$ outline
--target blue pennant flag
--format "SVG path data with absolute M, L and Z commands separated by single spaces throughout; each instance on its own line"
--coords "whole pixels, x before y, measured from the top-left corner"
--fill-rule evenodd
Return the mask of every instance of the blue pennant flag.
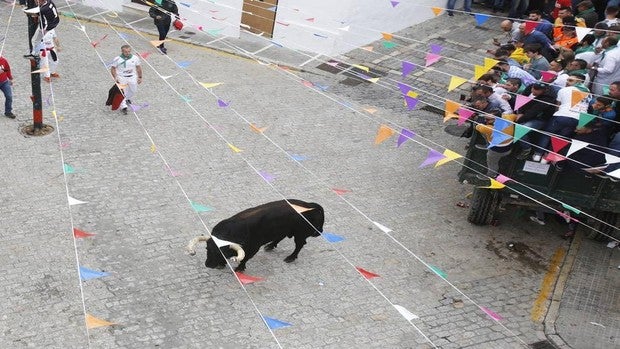
M 321 234 L 328 242 L 333 243 L 337 243 L 345 240 L 345 238 L 341 236 L 334 234 L 326 232 L 324 232 Z
M 175 64 L 181 68 L 185 68 L 190 66 L 193 62 L 189 61 L 180 61 Z
M 109 273 L 96 271 L 80 266 L 79 268 L 79 272 L 81 280 L 84 281 L 97 278 L 104 277 L 109 275 Z
M 288 327 L 292 326 L 292 324 L 285 322 L 272 318 L 264 316 L 263 315 L 263 319 L 269 328 L 273 330 L 276 329 Z
M 489 15 L 478 13 L 477 12 L 474 16 L 478 26 L 480 26 L 486 22 L 487 22 L 490 17 Z

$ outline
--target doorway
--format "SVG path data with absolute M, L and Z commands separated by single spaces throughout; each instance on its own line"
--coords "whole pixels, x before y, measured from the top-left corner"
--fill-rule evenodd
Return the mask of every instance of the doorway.
M 254 33 L 264 33 L 267 37 L 272 37 L 274 28 L 277 9 L 278 0 L 243 0 L 243 11 L 241 21 L 244 25 L 250 26 L 248 30 Z

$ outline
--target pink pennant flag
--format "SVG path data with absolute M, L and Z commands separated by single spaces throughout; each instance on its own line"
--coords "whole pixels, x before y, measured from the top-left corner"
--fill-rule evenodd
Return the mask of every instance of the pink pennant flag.
M 457 112 L 458 112 L 459 117 L 457 123 L 459 126 L 464 124 L 466 120 L 468 120 L 474 113 L 473 111 L 462 107 L 460 107 Z
M 479 308 L 483 311 L 490 317 L 494 320 L 496 321 L 500 321 L 504 318 L 502 317 L 496 313 L 487 308 L 483 307 L 481 307 Z
M 437 62 L 441 59 L 441 56 L 437 54 L 431 53 L 427 53 L 425 60 L 425 67 L 428 67 L 433 64 Z
M 557 73 L 552 71 L 542 71 L 541 74 L 541 80 L 544 82 L 549 83 L 553 81 L 557 76 Z
M 255 277 L 244 274 L 240 272 L 235 272 L 236 275 L 240 282 L 245 285 L 260 281 L 263 281 L 264 279 L 259 277 Z
M 494 179 L 498 182 L 502 184 L 505 184 L 507 182 L 512 180 L 512 179 L 508 177 L 501 174 L 500 174 Z
M 358 267 L 355 268 L 361 273 L 364 278 L 368 280 L 376 277 L 380 277 L 380 275 L 370 272 L 362 268 Z
M 306 80 L 302 80 L 302 84 L 307 87 L 311 87 L 310 88 L 314 87 L 314 84 L 311 82 Z
M 306 21 L 313 22 L 315 21 L 315 18 L 307 18 Z
M 400 147 L 403 143 L 412 138 L 415 136 L 415 133 L 412 131 L 405 128 L 403 128 L 397 141 L 397 147 Z
M 566 158 L 558 154 L 554 153 L 548 153 L 545 157 L 544 159 L 548 161 L 553 163 L 566 160 Z
M 577 223 L 581 222 L 577 219 L 573 217 L 566 213 L 560 211 L 556 211 L 557 214 L 563 218 L 568 222 L 572 221 L 571 220 Z
M 274 181 L 275 180 L 275 176 L 264 171 L 259 171 L 259 175 L 266 181 L 270 183 Z
M 524 105 L 532 100 L 530 97 L 521 95 L 517 95 L 516 97 L 514 110 L 517 110 Z
M 349 192 L 349 190 L 345 189 L 332 188 L 332 192 L 333 191 L 338 195 L 342 195 Z
M 419 167 L 420 168 L 426 167 L 427 166 L 438 162 L 446 157 L 445 155 L 433 149 L 430 149 L 426 159 L 425 160 Z
M 90 237 L 96 235 L 96 234 L 86 232 L 76 228 L 73 229 L 73 234 L 75 238 L 83 238 Z
M 569 144 L 570 142 L 561 138 L 553 136 L 551 136 L 551 138 L 552 150 L 557 153 L 558 152 Z
M 151 52 L 146 51 L 144 52 L 143 52 L 139 54 L 141 58 L 146 59 L 151 55 Z
M 406 61 L 402 61 L 402 76 L 405 77 L 415 69 L 415 65 L 413 63 Z

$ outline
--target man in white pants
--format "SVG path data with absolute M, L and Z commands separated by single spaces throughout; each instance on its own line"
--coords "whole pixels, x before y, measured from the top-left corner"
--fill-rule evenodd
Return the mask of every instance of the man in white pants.
M 131 54 L 131 48 L 128 44 L 121 47 L 122 54 L 114 59 L 111 65 L 111 73 L 114 79 L 123 92 L 124 98 L 120 106 L 122 113 L 126 115 L 127 113 L 127 105 L 131 103 L 131 99 L 137 91 L 137 85 L 142 82 L 142 70 L 139 56 Z
M 61 76 L 56 72 L 59 60 L 58 59 L 57 51 L 61 50 L 60 49 L 60 44 L 55 32 L 55 29 L 52 29 L 44 35 L 42 40 L 44 48 L 42 49 L 40 54 L 41 62 L 41 67 L 46 67 L 50 68 L 44 72 L 44 81 L 50 83 L 52 77 L 57 78 Z

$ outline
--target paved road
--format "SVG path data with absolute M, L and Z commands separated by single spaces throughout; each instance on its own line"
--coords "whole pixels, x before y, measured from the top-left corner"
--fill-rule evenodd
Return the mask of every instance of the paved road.
M 530 317 L 553 254 L 569 245 L 557 236 L 557 226 L 535 227 L 523 211 L 504 211 L 499 227 L 474 227 L 465 221 L 467 210 L 456 206 L 472 188 L 456 182 L 457 164 L 419 170 L 428 150 L 411 141 L 396 149 L 395 137 L 380 145 L 372 144 L 380 124 L 389 121 L 456 151 L 462 151 L 463 141 L 444 134 L 440 117 L 427 111 L 406 112 L 398 94 L 367 83 L 347 88 L 323 74 L 320 82 L 331 86 L 326 95 L 345 100 L 357 110 L 374 105 L 377 113 L 361 115 L 303 85 L 300 79 L 316 80 L 316 73 L 296 73 L 210 50 L 174 42 L 169 44 L 169 56 L 158 55 L 148 42 L 154 37 L 123 29 L 119 34 L 107 25 L 84 23 L 88 39 L 73 19 L 65 18 L 58 32 L 63 43 L 59 81 L 43 85 L 46 121 L 57 130 L 45 137 L 23 137 L 17 128 L 29 123 L 29 70 L 21 55 L 26 50 L 24 17 L 15 15 L 7 32 L 4 54 L 14 66 L 16 120 L 0 119 L 0 146 L 6 150 L 1 160 L 2 201 L 0 263 L 5 266 L 0 291 L 2 347 L 68 347 L 119 348 L 153 346 L 169 348 L 206 347 L 293 348 L 338 347 L 449 348 L 516 348 L 543 340 L 542 325 Z M 248 263 L 247 274 L 266 279 L 242 288 L 230 270 L 204 269 L 204 251 L 196 257 L 186 256 L 182 248 L 194 236 L 205 233 L 220 220 L 246 208 L 285 197 L 320 202 L 326 210 L 325 230 L 346 239 L 332 244 L 321 238 L 311 239 L 294 264 L 281 262 L 293 245 L 287 240 L 273 253 L 260 253 Z M 139 53 L 151 52 L 144 64 L 146 78 L 133 102 L 146 107 L 125 117 L 102 106 L 112 81 L 104 65 L 118 53 L 124 37 Z M 110 273 L 104 277 L 80 282 L 77 266 Z M 85 330 L 85 313 L 117 324 Z M 260 315 L 291 323 L 291 327 L 268 331 Z M 420 318 L 407 322 L 392 305 L 401 305 Z M 366 281 L 354 267 L 363 268 L 381 276 Z M 415 257 L 446 272 L 444 281 Z M 97 235 L 74 240 L 74 227 Z M 207 212 L 195 213 L 189 201 L 213 208 Z M 487 308 L 503 317 L 499 322 L 489 318 L 479 307 Z M 393 230 L 390 238 L 374 225 L 373 220 Z M 267 128 L 262 135 L 251 131 L 250 123 Z M 9 6 L 3 5 L 0 22 L 7 23 Z M 67 195 L 87 203 L 68 206 Z M 258 174 L 262 170 L 275 178 L 269 184 Z M 198 82 L 223 84 L 206 91 Z M 302 155 L 306 159 L 295 163 L 287 153 Z M 218 108 L 217 98 L 230 102 L 229 108 Z M 63 175 L 63 163 L 77 171 Z M 349 190 L 339 197 L 332 188 Z M 91 43 L 108 35 L 94 49 Z M 58 116 L 58 125 L 52 117 L 52 109 Z M 243 151 L 233 152 L 228 143 Z

